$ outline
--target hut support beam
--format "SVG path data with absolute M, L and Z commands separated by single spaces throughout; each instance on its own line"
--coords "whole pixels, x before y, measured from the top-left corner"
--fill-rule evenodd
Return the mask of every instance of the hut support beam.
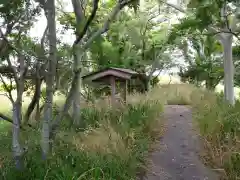
M 124 84 L 123 95 L 124 102 L 126 103 L 127 98 L 128 86 L 128 80 L 125 80 Z
M 112 106 L 115 102 L 115 98 L 116 90 L 116 84 L 115 77 L 113 76 L 110 77 L 111 91 L 111 100 Z

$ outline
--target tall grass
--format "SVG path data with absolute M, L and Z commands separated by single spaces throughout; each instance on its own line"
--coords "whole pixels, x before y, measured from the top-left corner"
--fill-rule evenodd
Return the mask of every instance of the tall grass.
M 158 89 L 158 94 L 163 97 L 161 98 L 163 99 L 165 104 L 172 105 L 191 105 L 192 103 L 191 94 L 192 96 L 193 92 L 200 90 L 198 89 L 194 86 L 189 84 L 169 84 L 167 85 L 162 85 L 161 88 Z
M 209 101 L 209 97 L 210 95 L 206 93 L 202 99 L 202 103 L 195 104 L 195 108 L 194 117 L 197 121 L 200 129 L 200 131 L 203 136 L 204 143 L 206 150 L 205 158 L 206 162 L 212 166 L 221 173 L 223 178 L 227 179 L 234 180 L 240 179 L 240 104 L 239 100 L 234 107 L 229 105 L 220 97 L 215 94 L 211 93 L 211 97 L 215 97 L 215 100 Z
M 21 134 L 22 143 L 26 144 L 28 149 L 23 158 L 24 168 L 21 172 L 15 170 L 11 156 L 11 133 L 6 130 L 0 140 L 1 155 L 0 156 L 0 179 L 7 180 L 33 180 L 37 179 L 42 180 L 51 180 L 55 179 L 64 180 L 98 180 L 102 179 L 117 180 L 127 180 L 136 179 L 138 173 L 143 170 L 144 165 L 148 151 L 151 145 L 156 139 L 161 131 L 161 122 L 160 115 L 163 109 L 163 105 L 158 96 L 153 98 L 154 92 L 149 92 L 153 95 L 141 95 L 137 94 L 128 97 L 128 101 L 126 105 L 120 104 L 116 107 L 112 108 L 106 104 L 106 106 L 102 103 L 94 105 L 85 104 L 82 110 L 82 123 L 83 129 L 77 129 L 69 126 L 69 119 L 65 119 L 51 149 L 51 153 L 47 161 L 41 161 L 40 140 L 40 132 L 36 131 L 28 131 Z

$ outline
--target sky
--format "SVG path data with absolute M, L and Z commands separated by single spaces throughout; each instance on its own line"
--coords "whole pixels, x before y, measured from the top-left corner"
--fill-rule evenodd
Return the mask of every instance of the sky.
M 40 38 L 44 32 L 45 29 L 47 24 L 47 21 L 44 14 L 42 13 L 37 19 L 37 24 L 36 22 L 34 26 L 30 31 L 30 36 L 33 37 Z M 67 12 L 71 12 L 73 11 L 72 7 L 71 0 L 56 0 L 57 6 L 59 6 L 59 8 L 63 8 L 64 11 Z M 70 43 L 71 44 L 74 40 L 74 35 L 70 32 L 65 32 L 67 33 L 63 36 L 59 37 L 60 35 L 59 33 L 58 36 L 62 41 L 66 43 Z M 62 3 L 61 7 L 59 5 L 59 1 Z M 61 25 L 57 24 L 57 28 L 58 27 Z

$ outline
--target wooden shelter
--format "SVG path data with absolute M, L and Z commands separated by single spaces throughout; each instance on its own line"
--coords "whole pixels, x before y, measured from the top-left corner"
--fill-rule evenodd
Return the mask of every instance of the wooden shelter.
M 105 69 L 91 73 L 82 77 L 83 81 L 87 82 L 98 83 L 111 86 L 111 100 L 113 104 L 115 102 L 116 86 L 116 82 L 120 82 L 120 83 L 124 90 L 123 98 L 126 103 L 127 89 L 128 85 L 128 81 L 133 78 L 137 78 L 139 75 L 140 74 L 132 70 L 128 69 L 120 68 L 110 67 Z

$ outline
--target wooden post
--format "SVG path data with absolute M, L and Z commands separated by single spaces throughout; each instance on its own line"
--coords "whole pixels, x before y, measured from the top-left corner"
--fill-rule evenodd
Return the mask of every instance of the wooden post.
M 123 96 L 124 99 L 124 103 L 128 102 L 127 101 L 127 97 L 128 87 L 128 80 L 125 80 L 124 83 L 124 87 L 123 91 L 124 95 L 123 93 L 124 97 Z
M 113 76 L 110 77 L 111 89 L 111 102 L 113 106 L 115 104 L 115 100 L 116 86 L 115 77 Z

